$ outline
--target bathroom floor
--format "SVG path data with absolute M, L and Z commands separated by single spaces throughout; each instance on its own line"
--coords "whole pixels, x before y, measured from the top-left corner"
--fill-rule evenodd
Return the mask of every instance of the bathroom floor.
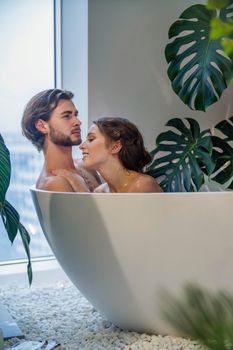
M 15 279 L 9 277 L 9 281 L 0 274 L 0 298 L 2 304 L 6 306 L 13 318 L 14 318 L 27 339 L 36 341 L 43 340 L 55 340 L 63 344 L 66 350 L 87 349 L 93 350 L 110 349 L 115 349 L 134 350 L 138 349 L 191 350 L 205 350 L 199 343 L 185 339 L 168 336 L 161 336 L 142 334 L 121 330 L 103 317 L 81 294 L 72 284 L 58 266 L 56 262 L 52 262 L 53 269 L 44 269 L 37 267 L 34 268 L 34 280 L 31 287 L 28 287 L 27 281 L 24 275 Z M 5 282 L 2 285 L 1 280 Z

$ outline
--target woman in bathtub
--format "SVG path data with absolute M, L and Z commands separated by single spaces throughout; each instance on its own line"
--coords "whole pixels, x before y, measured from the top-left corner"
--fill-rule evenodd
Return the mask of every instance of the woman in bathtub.
M 89 170 L 97 170 L 105 182 L 96 188 L 93 192 L 110 192 L 114 193 L 121 192 L 162 192 L 162 190 L 154 178 L 143 173 L 143 169 L 145 165 L 151 162 L 151 155 L 145 150 L 143 139 L 141 134 L 135 125 L 125 118 L 100 118 L 93 122 L 88 132 L 86 140 L 79 146 L 82 151 L 83 159 L 83 167 Z M 58 170 L 55 174 L 65 177 L 75 189 L 76 184 L 79 189 L 79 176 L 64 170 Z

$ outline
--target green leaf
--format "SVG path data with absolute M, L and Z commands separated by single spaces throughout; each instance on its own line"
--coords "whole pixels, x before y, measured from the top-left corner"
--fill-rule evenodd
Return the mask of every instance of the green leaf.
M 213 18 L 211 21 L 211 27 L 210 38 L 214 40 L 218 39 L 222 37 L 227 36 L 232 33 L 233 29 L 233 25 L 232 21 L 229 21 L 225 22 L 221 20 L 218 18 Z
M 11 169 L 10 156 L 8 148 L 7 148 L 1 135 L 0 133 L 0 204 L 1 202 L 0 209 L 3 205 L 4 201 L 6 192 L 9 186 L 11 173 Z
M 222 38 L 221 43 L 224 50 L 225 54 L 230 56 L 231 55 L 233 54 L 233 40 L 229 38 Z M 233 29 L 232 30 L 233 32 Z
M 29 246 L 30 242 L 30 237 L 25 227 L 20 223 L 20 219 L 19 215 L 17 211 L 5 198 L 6 193 L 9 186 L 10 181 L 11 169 L 10 155 L 8 150 L 0 133 L 0 214 L 7 233 L 10 241 L 13 243 L 18 232 L 19 231 L 26 254 L 28 258 L 28 262 L 27 269 L 29 283 L 31 286 L 32 280 L 32 270 L 30 254 Z
M 207 3 L 207 8 L 211 10 L 212 9 L 219 9 L 223 8 L 227 6 L 229 2 L 229 0 L 208 0 Z
M 12 205 L 6 200 L 5 201 L 5 202 L 1 212 L 2 220 L 3 218 L 3 223 L 7 232 L 9 238 L 11 242 L 12 244 L 17 234 L 18 229 L 19 225 L 19 215 L 18 213 Z
M 207 107 L 211 105 L 218 100 L 227 86 L 232 76 L 233 65 L 231 59 L 223 55 L 222 47 L 220 40 L 210 40 L 211 20 L 217 15 L 216 11 L 210 11 L 203 5 L 193 5 L 184 11 L 179 18 L 179 20 L 173 23 L 169 30 L 169 39 L 173 40 L 166 46 L 165 51 L 166 59 L 169 65 L 167 72 L 172 84 L 173 90 L 190 109 L 205 111 Z M 220 16 L 223 21 L 230 12 L 225 8 L 220 11 Z
M 32 270 L 30 254 L 29 246 L 30 242 L 30 238 L 29 234 L 26 229 L 20 222 L 20 218 L 18 213 L 12 205 L 6 200 L 3 208 L 1 214 L 3 221 L 5 227 L 9 238 L 12 244 L 18 232 L 19 231 L 25 251 L 28 258 L 28 262 L 27 269 L 29 284 L 33 283 L 32 282 Z
M 31 260 L 29 247 L 30 241 L 30 237 L 25 227 L 20 223 L 19 224 L 19 230 L 26 254 L 28 258 L 27 272 L 29 281 L 30 286 L 31 285 L 33 276 L 32 271 Z
M 153 160 L 147 169 L 147 173 L 156 178 L 165 192 L 176 192 L 187 191 L 189 192 L 199 190 L 204 182 L 204 173 L 211 174 L 215 165 L 211 157 L 212 147 L 211 135 L 209 130 L 200 131 L 200 127 L 196 120 L 190 118 L 186 118 L 189 126 L 188 128 L 182 120 L 178 118 L 172 118 L 166 125 L 174 129 L 161 133 L 156 140 L 156 147 L 151 153 L 153 156 Z

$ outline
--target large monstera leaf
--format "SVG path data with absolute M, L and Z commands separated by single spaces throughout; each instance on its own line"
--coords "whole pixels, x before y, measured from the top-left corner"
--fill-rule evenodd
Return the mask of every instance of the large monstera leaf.
M 213 172 L 217 174 L 213 178 L 213 180 L 223 185 L 228 183 L 228 189 L 233 189 L 233 150 L 232 146 L 233 142 L 233 116 L 227 120 L 223 120 L 214 127 L 218 130 L 225 136 L 221 138 L 217 136 L 212 136 L 213 148 L 213 158 L 217 164 Z
M 212 144 L 210 132 L 208 129 L 201 132 L 198 122 L 195 120 L 190 118 L 186 118 L 189 125 L 188 128 L 180 118 L 172 118 L 166 125 L 173 129 L 159 134 L 156 140 L 156 147 L 151 153 L 154 159 L 147 169 L 147 173 L 156 178 L 165 192 L 198 191 L 204 182 L 204 173 L 211 174 L 214 168 L 214 163 L 211 157 L 212 149 Z
M 218 100 L 231 79 L 233 66 L 231 59 L 222 53 L 221 38 L 217 40 L 210 40 L 211 20 L 218 15 L 215 10 L 209 10 L 203 5 L 193 5 L 184 11 L 176 22 L 172 24 L 169 30 L 169 39 L 174 40 L 166 46 L 165 53 L 166 59 L 169 64 L 168 71 L 168 75 L 171 81 L 173 90 L 190 109 L 206 111 L 206 108 Z M 229 5 L 225 8 L 221 9 L 218 16 L 223 20 L 232 17 L 232 9 L 228 6 L 233 3 L 233 0 L 229 0 Z

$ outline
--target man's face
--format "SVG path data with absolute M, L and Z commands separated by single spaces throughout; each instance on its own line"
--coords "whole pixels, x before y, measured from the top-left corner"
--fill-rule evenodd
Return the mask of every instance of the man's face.
M 75 106 L 71 100 L 60 100 L 57 106 L 53 111 L 48 122 L 49 131 L 47 135 L 51 142 L 57 145 L 64 146 L 69 146 L 78 145 L 82 142 L 81 137 L 81 132 L 80 125 L 81 127 L 81 122 L 78 117 L 78 112 Z

